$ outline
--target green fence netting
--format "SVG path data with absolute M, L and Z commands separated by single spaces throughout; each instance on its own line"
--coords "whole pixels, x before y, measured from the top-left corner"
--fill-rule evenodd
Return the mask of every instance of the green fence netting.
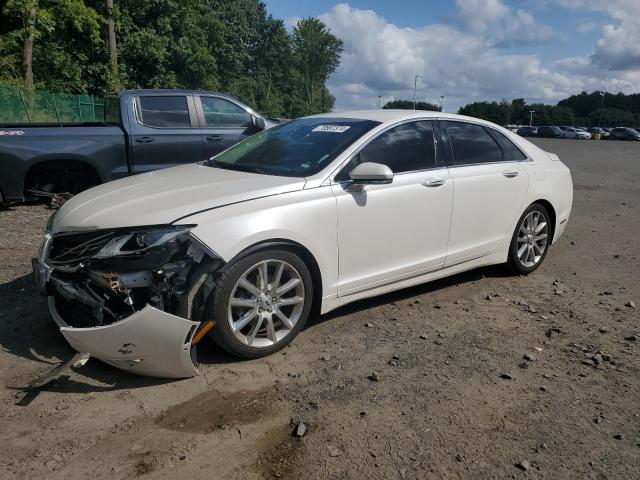
M 91 95 L 76 95 L 50 92 L 45 90 L 39 90 L 25 89 L 7 86 L 0 86 L 0 124 L 48 124 L 119 123 L 119 109 L 117 99 L 110 97 L 99 97 Z

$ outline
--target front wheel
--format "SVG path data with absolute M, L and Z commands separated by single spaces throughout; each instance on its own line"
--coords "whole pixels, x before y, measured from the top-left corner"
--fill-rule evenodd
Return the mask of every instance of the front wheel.
M 216 321 L 216 326 L 209 332 L 216 343 L 231 354 L 245 358 L 257 358 L 276 352 L 291 342 L 303 327 L 310 313 L 313 296 L 312 279 L 308 268 L 299 256 L 287 250 L 270 249 L 258 252 L 240 259 L 229 266 L 220 274 L 215 288 L 207 302 L 206 310 L 210 319 Z
M 536 270 L 543 261 L 546 256 L 549 244 L 551 240 L 551 230 L 549 222 L 550 216 L 546 208 L 540 204 L 534 203 L 527 208 L 519 220 L 511 240 L 508 258 L 508 263 L 518 274 L 528 274 Z

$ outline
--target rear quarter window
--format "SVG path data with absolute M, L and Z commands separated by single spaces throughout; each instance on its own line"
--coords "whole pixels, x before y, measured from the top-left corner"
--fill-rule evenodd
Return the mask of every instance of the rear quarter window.
M 526 160 L 527 156 L 512 142 L 504 135 L 496 130 L 488 129 L 490 133 L 500 146 L 503 152 L 503 160 L 508 161 L 519 161 Z

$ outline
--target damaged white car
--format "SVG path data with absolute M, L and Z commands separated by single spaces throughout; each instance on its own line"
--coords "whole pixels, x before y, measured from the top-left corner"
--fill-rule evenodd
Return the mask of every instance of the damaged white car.
M 207 161 L 144 174 L 104 184 L 73 197 L 51 217 L 39 256 L 33 260 L 34 278 L 42 293 L 48 296 L 50 312 L 71 347 L 123 370 L 149 376 L 178 378 L 196 375 L 195 347 L 205 334 L 230 353 L 249 359 L 273 353 L 288 344 L 303 327 L 315 306 L 321 314 L 347 303 L 485 265 L 507 263 L 519 274 L 531 273 L 543 262 L 549 247 L 563 232 L 571 210 L 572 188 L 570 172 L 557 158 L 507 130 L 482 120 L 435 112 L 379 110 L 322 115 L 295 120 L 259 133 Z

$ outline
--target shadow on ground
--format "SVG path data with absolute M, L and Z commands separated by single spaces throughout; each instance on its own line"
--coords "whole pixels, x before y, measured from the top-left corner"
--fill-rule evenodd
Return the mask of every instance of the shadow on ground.
M 27 385 L 35 377 L 72 357 L 75 352 L 67 343 L 49 316 L 45 297 L 38 295 L 32 283 L 30 275 L 25 275 L 0 286 L 0 345 L 5 352 L 42 364 L 40 368 L 35 368 L 28 374 L 20 373 L 6 381 L 8 387 L 26 393 L 18 400 L 17 405 L 29 405 L 41 392 L 72 393 L 87 393 L 139 388 L 175 381 L 143 377 L 120 371 L 99 361 L 93 360 L 76 370 L 75 378 L 65 374 L 38 390 L 30 390 Z M 510 274 L 502 267 L 488 267 L 463 273 L 443 279 L 352 303 L 322 316 L 315 312 L 304 329 L 311 329 L 324 322 L 389 303 L 400 301 L 456 285 L 476 281 L 485 277 L 504 277 Z M 241 362 L 242 360 L 228 354 L 216 346 L 212 340 L 205 338 L 199 346 L 197 353 L 199 363 L 209 365 Z M 77 376 L 82 376 L 87 381 L 79 381 Z

